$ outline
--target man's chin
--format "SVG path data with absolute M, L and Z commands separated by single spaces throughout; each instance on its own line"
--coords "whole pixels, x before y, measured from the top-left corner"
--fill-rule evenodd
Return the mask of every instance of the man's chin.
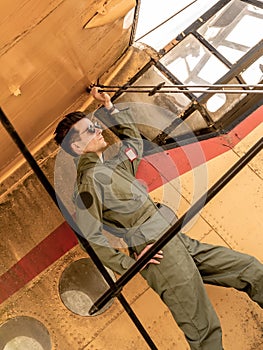
M 106 148 L 107 150 L 108 145 L 109 144 L 105 141 L 104 141 L 102 146 L 102 150 L 103 152 Z
M 103 144 L 104 144 L 103 148 L 106 149 L 108 146 L 108 142 L 104 141 Z

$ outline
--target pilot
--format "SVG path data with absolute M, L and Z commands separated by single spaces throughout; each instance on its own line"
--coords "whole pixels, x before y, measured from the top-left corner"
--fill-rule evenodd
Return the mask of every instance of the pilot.
M 171 219 L 166 217 L 159 206 L 149 196 L 146 188 L 135 177 L 143 150 L 143 142 L 128 109 L 119 110 L 112 104 L 109 94 L 101 93 L 94 87 L 91 91 L 92 96 L 103 105 L 97 112 L 109 117 L 113 116 L 117 123 L 116 128 L 122 141 L 118 153 L 108 160 L 104 160 L 103 153 L 107 145 L 99 125 L 95 124 L 82 112 L 74 112 L 67 115 L 61 120 L 55 131 L 55 140 L 63 149 L 74 157 L 77 167 L 76 191 L 74 197 L 77 223 L 82 233 L 89 242 L 105 266 L 119 274 L 125 273 L 152 245 L 171 225 Z M 219 320 L 206 292 L 204 283 L 233 288 L 247 293 L 251 299 L 263 307 L 263 265 L 253 257 L 224 247 L 202 243 L 183 234 L 179 233 L 143 267 L 141 273 L 151 287 L 169 308 L 175 320 L 183 332 L 192 350 L 222 350 L 222 332 Z M 104 227 L 118 237 L 122 237 L 129 247 L 130 257 L 120 250 L 112 247 L 103 232 Z

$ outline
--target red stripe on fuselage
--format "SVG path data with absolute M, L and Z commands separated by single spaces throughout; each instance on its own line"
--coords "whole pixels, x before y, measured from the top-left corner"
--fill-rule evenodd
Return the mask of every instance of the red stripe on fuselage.
M 161 186 L 165 183 L 177 177 L 199 165 L 231 149 L 263 121 L 263 107 L 260 107 L 231 131 L 228 134 L 194 143 L 148 156 L 142 161 L 138 170 L 137 178 L 141 179 L 148 185 L 149 192 Z M 67 223 L 63 223 L 46 238 L 36 246 L 27 254 L 0 277 L 0 303 L 7 299 L 13 294 L 24 286 L 53 263 L 60 258 L 77 244 L 77 239 Z
M 141 163 L 137 173 L 137 177 L 145 182 L 148 186 L 148 190 L 151 191 L 161 186 L 165 183 L 210 160 L 228 151 L 234 147 L 246 136 L 258 126 L 263 120 L 263 105 L 228 133 L 224 135 L 183 146 L 183 147 L 171 149 L 161 153 L 153 154 L 144 158 Z
M 0 277 L 0 304 L 4 301 L 43 271 L 77 244 L 77 240 L 75 235 L 67 223 L 65 222 L 55 230 L 47 237 L 37 245 L 27 254 Z

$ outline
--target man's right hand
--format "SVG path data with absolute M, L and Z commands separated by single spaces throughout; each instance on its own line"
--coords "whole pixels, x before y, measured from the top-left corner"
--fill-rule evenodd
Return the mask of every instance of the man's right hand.
M 111 101 L 111 97 L 106 93 L 104 92 L 100 93 L 98 87 L 92 87 L 91 92 L 90 92 L 95 99 L 100 102 L 105 106 L 105 108 L 110 109 L 114 106 L 113 105 Z

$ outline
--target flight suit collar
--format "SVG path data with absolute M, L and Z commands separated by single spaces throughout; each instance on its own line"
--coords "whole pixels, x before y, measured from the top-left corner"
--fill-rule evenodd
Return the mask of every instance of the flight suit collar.
M 86 153 L 78 157 L 74 158 L 74 162 L 78 171 L 79 172 L 80 172 L 86 169 L 92 168 L 99 163 L 102 163 L 99 157 L 96 153 L 93 153 L 89 152 L 91 153 Z

